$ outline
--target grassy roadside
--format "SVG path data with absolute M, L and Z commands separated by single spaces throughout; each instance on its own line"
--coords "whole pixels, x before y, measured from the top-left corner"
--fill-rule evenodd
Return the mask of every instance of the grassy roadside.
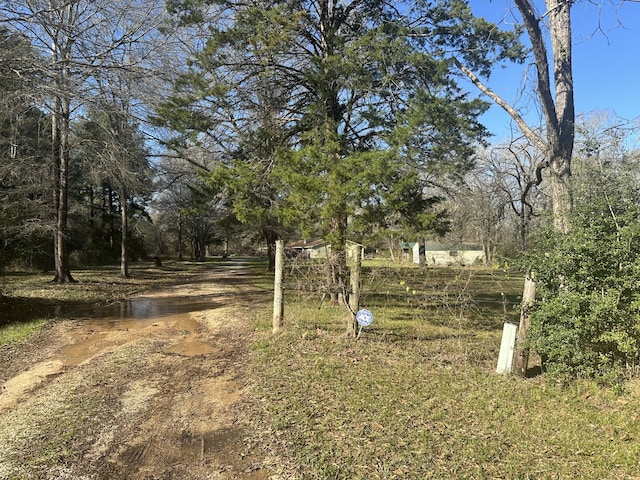
M 258 314 L 259 335 L 254 347 L 255 388 L 265 424 L 270 425 L 269 440 L 284 460 L 284 471 L 304 479 L 544 478 L 638 478 L 640 446 L 640 384 L 632 379 L 622 394 L 583 381 L 566 386 L 552 384 L 544 375 L 523 379 L 495 374 L 503 320 L 518 321 L 517 305 L 523 284 L 522 277 L 503 270 L 381 268 L 371 265 L 364 270 L 362 306 L 374 312 L 374 324 L 366 329 L 358 341 L 347 341 L 342 337 L 344 310 L 321 302 L 311 294 L 286 293 L 285 332 L 277 337 L 270 336 L 270 310 Z
M 213 259 L 206 262 L 167 262 L 161 267 L 154 267 L 146 262 L 134 263 L 130 269 L 130 278 L 122 279 L 118 266 L 77 269 L 72 272 L 77 283 L 62 285 L 51 283 L 52 273 L 7 272 L 0 276 L 0 290 L 3 294 L 0 298 L 0 346 L 24 341 L 54 318 L 62 318 L 71 313 L 86 310 L 96 305 L 112 303 L 125 299 L 133 295 L 189 281 L 192 276 L 217 264 L 218 260 Z

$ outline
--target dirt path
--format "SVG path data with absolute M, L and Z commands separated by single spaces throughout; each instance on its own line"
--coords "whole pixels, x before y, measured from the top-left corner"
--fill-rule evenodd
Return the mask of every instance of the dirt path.
M 186 314 L 168 315 L 152 320 L 111 323 L 76 320 L 54 322 L 28 344 L 19 347 L 0 349 L 0 479 L 151 480 L 245 479 L 260 480 L 270 478 L 264 466 L 264 457 L 255 444 L 242 406 L 247 386 L 244 373 L 252 334 L 252 319 L 249 307 L 268 299 L 253 290 L 242 277 L 248 272 L 239 265 L 212 271 L 188 284 L 152 295 L 158 297 L 205 299 L 216 307 Z

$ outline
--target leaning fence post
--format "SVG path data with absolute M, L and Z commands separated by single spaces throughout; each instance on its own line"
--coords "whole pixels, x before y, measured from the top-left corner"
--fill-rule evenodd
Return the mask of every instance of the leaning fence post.
M 536 289 L 535 282 L 531 277 L 527 276 L 524 287 L 521 312 L 520 322 L 517 335 L 516 344 L 516 373 L 521 376 L 526 376 L 528 366 L 529 354 L 529 349 L 524 347 L 524 344 L 529 326 L 529 316 L 530 308 L 533 304 L 535 300 L 535 293 Z
M 275 265 L 274 288 L 273 320 L 272 331 L 275 334 L 281 330 L 283 326 L 284 309 L 283 294 L 283 279 L 284 257 L 284 240 L 276 240 Z

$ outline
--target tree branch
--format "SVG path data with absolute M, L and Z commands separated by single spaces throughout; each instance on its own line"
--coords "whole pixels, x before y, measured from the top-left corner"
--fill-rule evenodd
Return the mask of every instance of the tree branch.
M 455 64 L 469 79 L 479 90 L 493 100 L 499 106 L 505 110 L 517 124 L 523 133 L 531 143 L 543 153 L 547 151 L 548 147 L 546 142 L 532 129 L 529 126 L 516 110 L 501 97 L 487 86 L 470 70 L 461 63 L 457 58 L 452 58 Z

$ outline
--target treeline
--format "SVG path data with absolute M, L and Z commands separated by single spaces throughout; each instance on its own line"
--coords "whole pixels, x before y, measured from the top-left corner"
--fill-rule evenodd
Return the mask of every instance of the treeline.
M 487 264 L 527 249 L 531 232 L 539 228 L 540 216 L 553 202 L 542 175 L 548 160 L 538 147 L 524 140 L 488 147 L 489 133 L 479 121 L 488 104 L 466 91 L 460 84 L 460 62 L 485 77 L 504 60 L 522 61 L 528 53 L 520 42 L 521 28 L 501 29 L 473 15 L 468 5 L 447 3 L 393 9 L 385 2 L 168 2 L 88 2 L 77 0 L 51 8 L 37 0 L 2 4 L 0 183 L 3 207 L 0 222 L 3 265 L 15 260 L 40 268 L 54 268 L 57 281 L 70 281 L 69 259 L 82 263 L 122 261 L 122 275 L 127 275 L 126 260 L 157 255 L 198 258 L 263 244 L 270 254 L 276 239 L 324 237 L 340 252 L 348 238 L 384 250 L 393 241 L 445 237 L 451 244 L 482 243 Z M 614 119 L 601 128 L 588 119 L 578 131 L 576 145 L 611 144 L 613 132 L 621 145 L 630 133 Z

